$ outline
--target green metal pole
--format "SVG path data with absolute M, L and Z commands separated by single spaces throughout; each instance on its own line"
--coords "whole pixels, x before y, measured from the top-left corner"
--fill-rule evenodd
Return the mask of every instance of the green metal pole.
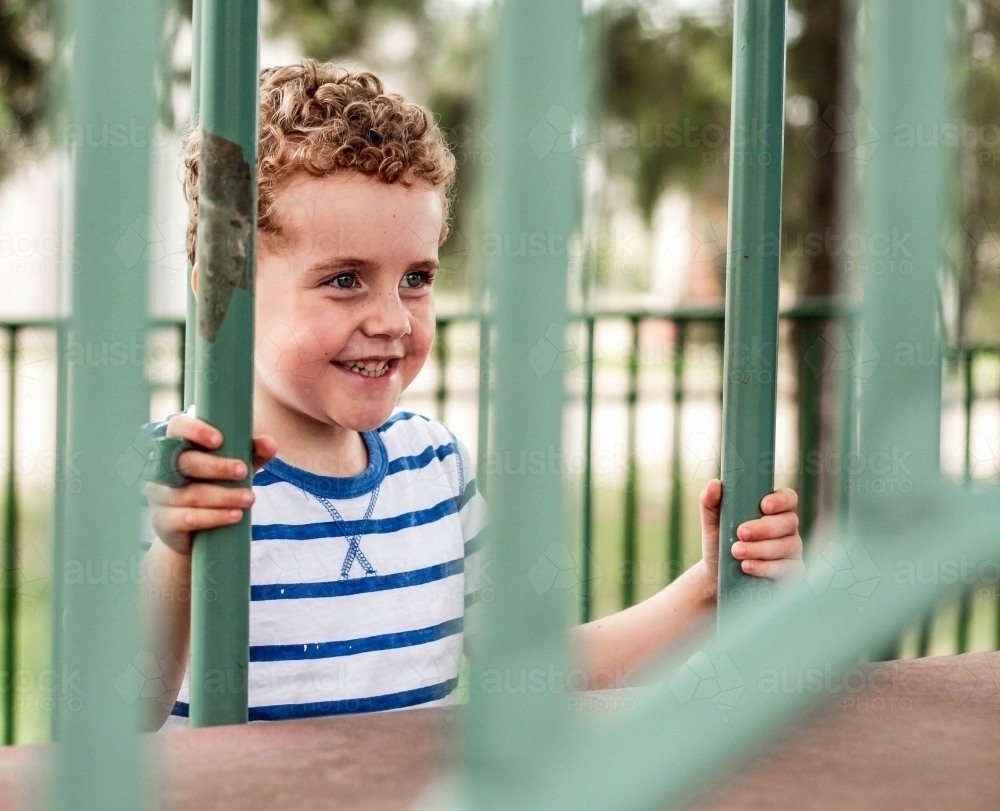
M 626 403 L 627 411 L 626 446 L 626 476 L 624 486 L 624 509 L 622 583 L 622 607 L 627 608 L 635 603 L 636 595 L 636 584 L 639 573 L 636 524 L 637 514 L 637 494 L 636 435 L 636 416 L 638 393 L 638 346 L 639 318 L 632 318 L 630 322 L 630 342 L 628 364 L 628 386 Z
M 866 169 L 862 209 L 867 251 L 860 259 L 872 270 L 865 275 L 865 308 L 860 326 L 880 359 L 872 374 L 862 382 L 859 399 L 859 451 L 866 468 L 855 477 L 850 526 L 882 526 L 888 522 L 910 520 L 927 509 L 917 486 L 920 480 L 940 482 L 941 355 L 933 363 L 907 362 L 906 351 L 913 357 L 943 345 L 939 324 L 937 272 L 942 260 L 941 236 L 944 231 L 954 153 L 945 140 L 928 148 L 913 148 L 899 137 L 884 140 Z M 870 78 L 870 92 L 862 101 L 877 133 L 925 132 L 950 119 L 951 72 L 949 68 L 949 34 L 941 30 L 952 6 L 949 0 L 926 0 L 918 14 L 905 0 L 883 0 L 869 5 L 868 16 L 873 31 L 892 32 L 862 57 Z M 895 255 L 887 257 L 879 249 L 886 239 L 896 241 Z M 904 403 L 905 407 L 890 410 L 885 403 Z
M 887 528 L 926 515 L 936 507 L 925 490 L 949 492 L 940 475 L 941 363 L 906 363 L 906 352 L 917 353 L 944 345 L 940 335 L 937 280 L 954 157 L 946 142 L 915 150 L 898 137 L 882 143 L 865 172 L 861 233 L 869 250 L 860 262 L 873 271 L 865 275 L 865 309 L 861 327 L 880 360 L 869 378 L 859 382 L 858 452 L 865 469 L 854 476 L 848 525 L 852 531 L 877 539 Z M 923 132 L 951 119 L 950 27 L 945 25 L 954 6 L 946 0 L 927 1 L 916 15 L 911 4 L 895 0 L 870 5 L 867 25 L 880 36 L 863 58 L 871 89 L 863 101 L 876 132 Z M 926 653 L 931 641 L 933 613 L 928 612 L 920 633 L 918 654 Z M 899 246 L 890 257 L 873 249 L 887 238 Z
M 724 315 L 716 325 L 717 337 L 716 335 L 717 345 L 720 349 L 718 363 L 718 372 L 719 386 L 717 394 L 719 413 L 719 424 L 720 452 L 716 464 L 715 478 L 722 478 L 722 460 L 721 445 L 725 430 L 725 414 L 724 410 L 725 390 L 725 334 L 726 324 Z
M 69 379 L 66 349 L 69 341 L 69 327 L 66 316 L 61 306 L 56 328 L 57 370 L 56 401 L 56 425 L 55 446 L 57 450 L 57 466 L 54 491 L 53 542 L 52 559 L 55 565 L 66 559 L 65 551 L 66 531 L 66 507 L 69 482 L 69 460 L 64 451 L 67 446 L 69 415 Z M 63 624 L 55 619 L 63 616 L 66 604 L 65 586 L 61 577 L 54 577 L 52 592 L 52 635 L 50 647 L 52 662 L 59 662 L 62 654 Z M 51 712 L 49 723 L 50 740 L 57 743 L 61 738 L 61 712 Z M 65 283 L 65 279 L 59 278 L 60 287 Z
M 586 623 L 592 619 L 593 591 L 593 520 L 592 463 L 595 362 L 595 318 L 590 316 L 585 317 L 587 372 L 584 400 L 584 465 L 581 485 L 582 507 L 582 547 L 583 579 L 581 614 L 581 622 Z
M 667 580 L 671 581 L 680 575 L 683 563 L 682 538 L 682 511 L 683 507 L 682 462 L 681 444 L 684 397 L 684 373 L 687 325 L 684 320 L 678 320 L 674 322 L 675 332 L 673 369 L 671 457 L 670 468 L 670 479 L 671 485 L 669 505 L 667 557 L 668 563 Z
M 448 394 L 447 385 L 448 346 L 447 339 L 449 328 L 449 321 L 443 320 L 438 323 L 434 347 L 438 379 L 436 391 L 436 411 L 438 420 L 444 421 Z
M 16 375 L 18 356 L 17 337 L 19 328 L 13 324 L 8 331 L 8 387 L 7 442 L 8 462 L 6 474 L 4 521 L 4 571 L 5 575 L 4 604 L 4 653 L 3 660 L 4 674 L 3 689 L 4 719 L 3 738 L 5 746 L 13 744 L 15 739 L 15 700 L 14 681 L 16 668 L 17 618 L 17 577 L 18 525 L 16 471 L 16 422 L 17 418 L 16 401 L 17 396 Z
M 477 407 L 477 489 L 486 498 L 487 479 L 485 473 L 489 457 L 490 429 L 491 358 L 491 329 L 489 317 L 484 314 L 479 321 L 479 345 Z
M 183 356 L 182 378 L 183 382 L 183 407 L 186 408 L 194 402 L 196 347 L 195 335 L 196 331 L 197 307 L 196 297 L 192 287 L 192 263 L 187 261 L 186 308 L 185 326 L 182 334 Z M 193 0 L 192 9 L 192 49 L 191 72 L 191 127 L 198 127 L 200 120 L 201 86 L 201 60 L 203 23 L 202 22 L 203 0 Z
M 491 515 L 485 552 L 496 598 L 484 605 L 481 629 L 472 638 L 470 689 L 461 750 L 466 795 L 477 810 L 497 807 L 502 791 L 526 792 L 544 777 L 552 736 L 565 718 L 565 675 L 567 671 L 566 592 L 547 578 L 552 573 L 551 546 L 564 543 L 562 465 L 551 460 L 561 459 L 564 351 L 567 325 L 566 300 L 569 243 L 577 214 L 579 169 L 568 124 L 580 112 L 580 58 L 582 15 L 579 0 L 505 0 L 500 11 L 495 94 L 491 118 L 496 147 L 493 231 L 514 245 L 544 233 L 552 249 L 497 258 L 492 274 L 495 382 L 493 448 L 504 467 L 493 476 L 488 471 Z M 552 690 L 516 689 L 522 673 L 554 674 Z
M 968 346 L 958 356 L 962 364 L 964 396 L 964 461 L 963 480 L 966 487 L 971 487 L 973 474 L 971 448 L 973 411 L 975 399 L 974 382 L 974 365 L 973 350 Z M 962 594 L 959 603 L 959 612 L 957 626 L 957 653 L 965 653 L 969 647 L 969 634 L 973 608 L 974 589 L 970 588 Z
M 252 436 L 252 364 L 256 225 L 259 73 L 258 68 L 259 16 L 257 3 L 234 0 L 203 0 L 202 24 L 201 143 L 199 175 L 199 228 L 197 248 L 198 273 L 195 399 L 198 416 L 219 429 L 225 438 L 219 454 L 244 461 L 250 471 Z M 195 539 L 192 558 L 190 724 L 196 727 L 247 721 L 247 679 L 249 635 L 250 513 L 248 509 L 237 525 L 199 533 Z M 252 482 L 249 475 L 234 486 L 247 487 Z
M 70 125 L 74 161 L 73 202 L 74 265 L 64 362 L 68 367 L 66 424 L 59 468 L 69 478 L 61 489 L 59 558 L 55 563 L 62 611 L 53 620 L 61 630 L 53 669 L 59 682 L 52 687 L 59 740 L 55 756 L 56 773 L 51 798 L 60 811 L 134 811 L 143 805 L 140 791 L 141 759 L 137 736 L 140 708 L 132 662 L 141 652 L 137 585 L 133 578 L 103 578 L 100 574 L 135 559 L 140 521 L 140 494 L 133 488 L 127 453 L 138 425 L 148 419 L 149 396 L 142 363 L 102 363 L 103 352 L 147 340 L 147 263 L 140 259 L 126 266 L 122 258 L 135 248 L 124 238 L 138 213 L 150 211 L 149 147 L 154 119 L 155 3 L 122 4 L 108 0 L 80 0 L 73 5 L 74 35 Z M 131 132 L 126 145 L 111 149 L 103 136 L 122 131 Z
M 819 473 L 816 467 L 820 441 L 820 408 L 821 386 L 820 379 L 805 360 L 806 350 L 815 345 L 819 338 L 823 321 L 817 318 L 807 317 L 797 320 L 795 332 L 800 353 L 797 368 L 798 454 L 798 481 L 800 536 L 808 541 L 816 515 L 819 478 Z
M 785 67 L 785 0 L 737 0 L 734 25 L 729 230 L 726 301 L 722 458 L 723 497 L 720 524 L 718 622 L 725 623 L 728 613 L 753 600 L 754 595 L 769 584 L 745 574 L 731 552 L 740 523 L 761 516 L 760 501 L 772 490 L 776 402 L 778 284 L 783 152 Z

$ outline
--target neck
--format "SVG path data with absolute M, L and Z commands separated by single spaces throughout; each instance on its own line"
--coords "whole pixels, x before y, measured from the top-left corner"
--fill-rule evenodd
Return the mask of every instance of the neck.
M 254 435 L 270 435 L 276 440 L 278 450 L 277 455 L 282 461 L 309 472 L 320 475 L 342 477 L 358 475 L 367 468 L 369 460 L 366 446 L 360 433 L 336 423 L 323 421 L 293 409 L 260 391 L 261 387 L 256 385 L 254 400 Z

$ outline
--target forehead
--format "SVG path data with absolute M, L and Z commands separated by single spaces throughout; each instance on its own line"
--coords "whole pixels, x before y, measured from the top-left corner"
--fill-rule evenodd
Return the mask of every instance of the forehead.
M 285 184 L 275 197 L 274 212 L 281 229 L 280 242 L 282 248 L 301 256 L 331 253 L 377 255 L 389 251 L 395 254 L 405 253 L 414 259 L 436 256 L 443 225 L 443 202 L 439 191 L 423 180 L 408 186 L 401 183 L 388 183 L 353 172 L 343 172 L 323 177 L 298 175 Z

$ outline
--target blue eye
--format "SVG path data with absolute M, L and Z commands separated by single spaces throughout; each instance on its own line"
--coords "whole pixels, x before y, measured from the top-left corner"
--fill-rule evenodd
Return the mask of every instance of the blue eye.
M 354 287 L 356 280 L 356 274 L 352 273 L 343 273 L 334 277 L 328 281 L 329 285 L 338 289 L 351 289 Z
M 419 271 L 415 271 L 406 274 L 401 278 L 400 286 L 408 288 L 418 288 L 426 284 L 430 284 L 432 280 L 431 276 L 427 272 Z

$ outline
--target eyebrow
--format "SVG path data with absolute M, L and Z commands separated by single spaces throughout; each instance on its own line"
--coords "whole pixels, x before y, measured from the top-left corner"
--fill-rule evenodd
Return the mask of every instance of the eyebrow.
M 376 263 L 370 260 L 356 257 L 343 257 L 345 258 L 327 259 L 315 263 L 306 269 L 306 273 L 312 275 L 321 275 L 327 273 L 356 269 L 366 272 L 371 272 L 377 267 Z M 440 263 L 436 260 L 423 260 L 410 265 L 407 271 L 424 270 L 439 270 Z
M 328 259 L 322 260 L 313 264 L 306 269 L 306 273 L 312 275 L 319 275 L 327 273 L 355 269 L 370 272 L 376 268 L 376 264 L 370 260 L 356 257 L 342 257 L 344 258 Z

